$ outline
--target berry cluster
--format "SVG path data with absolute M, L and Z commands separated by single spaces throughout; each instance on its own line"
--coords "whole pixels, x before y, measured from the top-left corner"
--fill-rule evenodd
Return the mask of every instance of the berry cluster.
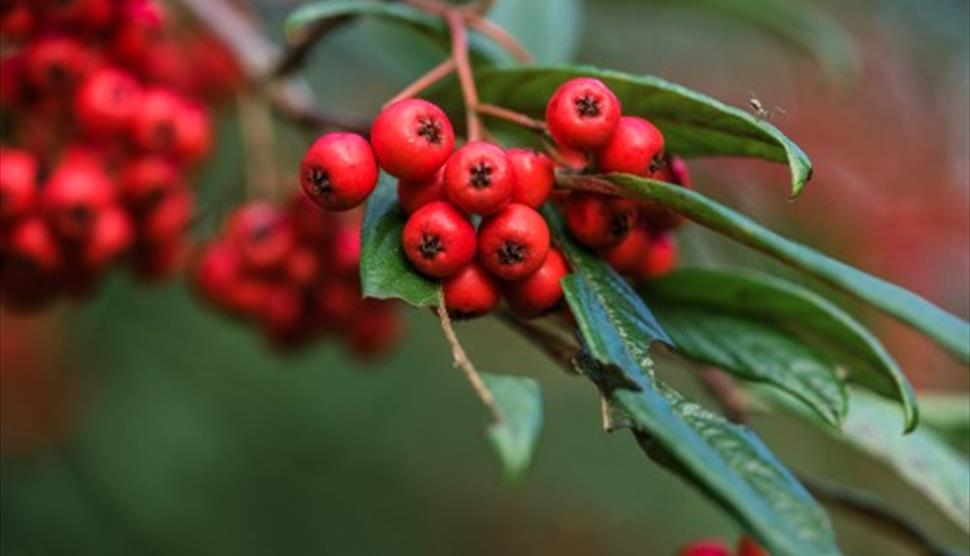
M 398 202 L 408 217 L 401 239 L 405 255 L 419 272 L 442 282 L 446 308 L 455 316 L 470 317 L 490 313 L 504 296 L 513 312 L 525 317 L 536 317 L 557 308 L 562 299 L 560 280 L 570 271 L 562 254 L 551 244 L 549 227 L 537 209 L 551 197 L 555 180 L 555 162 L 545 154 L 521 148 L 504 149 L 490 142 L 472 140 L 456 149 L 452 124 L 440 107 L 419 98 L 392 102 L 374 120 L 369 141 L 352 133 L 330 133 L 319 138 L 308 150 L 299 169 L 302 188 L 310 199 L 328 210 L 346 210 L 363 202 L 375 188 L 380 168 L 398 179 Z M 621 116 L 619 100 L 602 82 L 594 79 L 574 79 L 562 85 L 549 100 L 546 117 L 549 133 L 563 150 L 583 169 L 627 173 L 688 183 L 682 162 L 665 158 L 661 133 L 645 119 Z M 561 200 L 568 230 L 581 243 L 598 251 L 621 272 L 636 278 L 649 278 L 668 272 L 675 262 L 675 246 L 666 232 L 679 224 L 677 217 L 657 207 L 618 198 L 576 192 Z
M 306 345 L 312 340 L 330 334 L 340 336 L 353 354 L 362 357 L 378 355 L 391 346 L 399 333 L 399 321 L 395 303 L 361 298 L 358 269 L 360 253 L 360 216 L 357 212 L 338 215 L 323 214 L 301 195 L 284 207 L 265 202 L 253 202 L 236 209 L 227 222 L 220 236 L 202 248 L 193 265 L 193 279 L 197 290 L 203 298 L 232 315 L 258 322 L 272 343 L 279 347 L 297 347 Z
M 770 556 L 768 552 L 750 537 L 745 535 L 740 538 L 737 545 L 736 551 L 732 551 L 729 547 L 720 541 L 716 540 L 703 540 L 697 541 L 685 547 L 678 552 L 678 556 Z
M 109 266 L 127 255 L 137 275 L 150 280 L 166 277 L 177 267 L 186 246 L 185 231 L 193 211 L 193 194 L 186 184 L 188 173 L 209 150 L 212 135 L 207 106 L 240 84 L 241 74 L 230 54 L 210 36 L 198 32 L 174 34 L 166 23 L 167 14 L 156 0 L 6 0 L 0 3 L 0 29 L 4 38 L 0 95 L 6 145 L 0 146 L 0 268 L 4 304 L 21 310 L 39 309 L 63 293 L 76 297 L 90 293 Z M 194 64 L 183 63 L 191 55 Z

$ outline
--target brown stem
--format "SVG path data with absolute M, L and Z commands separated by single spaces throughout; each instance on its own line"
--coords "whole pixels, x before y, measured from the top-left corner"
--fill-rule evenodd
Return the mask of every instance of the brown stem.
M 454 71 L 455 67 L 455 63 L 454 58 L 449 58 L 433 68 L 413 82 L 384 104 L 385 107 L 398 101 L 413 97 L 426 89 Z
M 494 397 L 484 382 L 480 374 L 469 359 L 456 335 L 446 308 L 443 291 L 439 291 L 439 301 L 436 310 L 444 334 L 451 348 L 455 366 L 463 372 L 482 402 L 489 410 L 494 421 L 497 422 L 501 420 Z
M 462 15 L 459 11 L 453 10 L 447 13 L 447 19 L 452 38 L 452 56 L 455 62 L 464 99 L 467 125 L 467 141 L 474 141 L 479 139 L 481 135 L 481 123 L 477 112 L 478 98 L 468 54 L 467 33 Z
M 525 114 L 502 107 L 485 103 L 480 103 L 477 107 L 478 114 L 489 116 L 510 122 L 525 128 L 545 134 L 547 130 L 545 123 L 539 120 L 532 118 Z
M 468 18 L 468 26 L 475 31 L 485 36 L 508 52 L 521 63 L 530 63 L 534 61 L 533 56 L 528 51 L 515 37 L 508 33 L 505 29 L 488 19 L 472 13 Z
M 733 379 L 723 371 L 712 367 L 705 367 L 697 371 L 703 385 L 712 395 L 722 408 L 727 418 L 733 422 L 745 425 L 748 421 L 748 402 L 743 392 L 735 386 Z
M 276 199 L 279 182 L 276 170 L 274 135 L 272 118 L 264 98 L 248 93 L 242 93 L 237 96 L 240 130 L 243 143 L 246 193 L 249 198 Z
M 498 317 L 509 326 L 519 332 L 563 368 L 568 374 L 577 375 L 578 373 L 573 364 L 573 359 L 580 350 L 579 346 L 574 342 L 569 340 L 559 333 L 553 332 L 530 321 L 522 320 L 506 310 L 498 312 Z

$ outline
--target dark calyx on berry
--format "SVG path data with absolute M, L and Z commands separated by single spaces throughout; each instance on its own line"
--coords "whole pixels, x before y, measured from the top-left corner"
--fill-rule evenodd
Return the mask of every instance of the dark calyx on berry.
M 442 127 L 440 122 L 431 118 L 423 118 L 419 120 L 418 135 L 426 138 L 431 143 L 436 145 L 441 143 L 443 138 Z
M 596 117 L 600 115 L 599 100 L 591 95 L 583 95 L 575 100 L 575 104 L 579 115 L 586 117 Z
M 320 166 L 315 166 L 310 168 L 308 176 L 313 186 L 310 192 L 313 196 L 319 197 L 330 196 L 333 192 L 333 185 L 329 178 L 329 176 Z
M 610 222 L 610 233 L 615 237 L 623 237 L 630 231 L 630 217 L 626 212 L 615 215 Z
M 503 243 L 499 249 L 497 254 L 500 262 L 507 265 L 522 262 L 526 256 L 526 247 L 520 243 L 508 241 Z
M 491 185 L 492 181 L 493 167 L 485 161 L 479 161 L 471 168 L 470 173 L 471 177 L 470 184 L 477 189 L 482 189 Z
M 440 236 L 429 234 L 423 234 L 419 250 L 423 258 L 430 260 L 436 258 L 438 254 L 444 250 L 444 249 Z

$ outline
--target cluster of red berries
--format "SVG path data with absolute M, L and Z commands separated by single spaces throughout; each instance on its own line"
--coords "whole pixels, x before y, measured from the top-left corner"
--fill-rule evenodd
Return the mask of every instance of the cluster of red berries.
M 127 255 L 138 277 L 158 280 L 172 273 L 186 249 L 185 230 L 193 212 L 193 193 L 186 185 L 187 173 L 210 150 L 211 130 L 207 105 L 239 84 L 241 73 L 229 53 L 210 36 L 197 33 L 175 36 L 166 24 L 167 13 L 156 0 L 5 0 L 0 3 L 0 31 L 3 35 L 0 94 L 7 145 L 0 147 L 0 269 L 4 304 L 25 310 L 41 308 L 62 293 L 81 297 L 94 289 L 104 271 Z M 184 64 L 189 51 L 194 53 L 192 65 Z
M 380 169 L 397 178 L 399 205 L 409 216 L 402 233 L 403 253 L 423 275 L 441 280 L 447 309 L 456 316 L 469 317 L 489 313 L 504 296 L 513 312 L 525 317 L 539 316 L 556 308 L 562 300 L 560 281 L 569 271 L 565 258 L 550 242 L 549 227 L 537 209 L 551 197 L 555 180 L 555 164 L 548 155 L 520 148 L 505 149 L 486 141 L 471 141 L 456 149 L 452 124 L 440 107 L 421 99 L 406 99 L 387 106 L 373 122 L 370 140 L 349 132 L 323 135 L 308 150 L 299 169 L 302 188 L 310 199 L 328 210 L 344 210 L 362 203 L 375 188 Z M 549 132 L 566 155 L 558 158 L 576 161 L 580 169 L 628 173 L 688 184 L 683 162 L 665 157 L 663 135 L 645 119 L 621 116 L 620 103 L 606 85 L 595 79 L 580 78 L 566 82 L 554 93 L 547 106 L 546 120 Z M 675 246 L 667 232 L 680 223 L 677 216 L 660 208 L 619 198 L 576 192 L 560 200 L 568 229 L 581 244 L 597 250 L 619 271 L 637 279 L 653 278 L 672 269 L 676 258 Z
M 664 136 L 650 121 L 634 116 L 622 116 L 620 102 L 610 89 L 598 79 L 578 78 L 563 84 L 551 97 L 546 110 L 546 121 L 550 134 L 569 159 L 582 170 L 601 173 L 623 173 L 665 181 L 686 187 L 691 185 L 684 161 L 664 154 Z M 563 203 L 565 222 L 570 233 L 580 243 L 596 251 L 619 272 L 635 280 L 646 280 L 660 276 L 672 270 L 676 262 L 676 245 L 670 232 L 684 222 L 678 214 L 651 203 L 575 191 Z
M 736 551 L 732 551 L 730 547 L 717 540 L 703 540 L 697 541 L 685 547 L 678 552 L 678 556 L 770 556 L 767 551 L 751 538 L 745 535 L 740 538 L 737 545 Z
M 258 322 L 272 343 L 279 347 L 300 347 L 315 339 L 332 334 L 342 339 L 355 356 L 366 357 L 381 354 L 392 345 L 399 334 L 399 318 L 396 303 L 361 298 L 358 268 L 360 253 L 360 234 L 361 218 L 359 212 L 336 215 L 323 213 L 301 195 L 284 207 L 266 202 L 253 202 L 236 209 L 227 222 L 220 236 L 202 248 L 193 265 L 194 285 L 203 298 L 234 316 Z

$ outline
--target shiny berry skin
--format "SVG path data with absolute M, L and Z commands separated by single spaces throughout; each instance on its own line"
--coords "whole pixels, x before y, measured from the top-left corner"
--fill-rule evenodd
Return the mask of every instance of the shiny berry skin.
M 257 271 L 271 270 L 280 267 L 284 262 L 295 242 L 295 236 L 292 226 L 285 213 L 272 204 L 263 202 L 255 202 L 244 206 L 236 211 L 230 219 L 227 228 L 227 236 L 232 246 L 237 249 L 245 267 Z
M 745 535 L 739 539 L 737 547 L 737 556 L 771 556 L 768 552 L 749 536 Z
M 678 556 L 732 556 L 732 551 L 725 545 L 721 542 L 716 540 L 699 540 L 685 547 L 678 552 Z
M 614 132 L 621 117 L 621 108 L 619 100 L 603 82 L 592 78 L 574 78 L 561 85 L 554 93 L 547 104 L 546 113 L 546 122 L 550 133 L 557 143 L 572 149 L 595 151 L 606 146 Z
M 69 158 L 60 164 L 43 188 L 41 202 L 43 209 L 53 228 L 62 238 L 73 241 L 81 240 L 89 233 L 98 214 L 114 201 L 113 185 L 102 169 L 95 163 L 80 156 L 73 158 Z
M 635 275 L 647 256 L 651 240 L 649 232 L 639 227 L 634 227 L 620 243 L 601 252 L 600 256 L 618 272 L 622 274 Z
M 471 261 L 475 254 L 476 246 L 475 230 L 467 218 L 457 209 L 445 201 L 436 201 L 423 206 L 408 218 L 402 233 L 402 245 L 406 256 L 417 269 L 425 275 L 437 278 L 444 278 L 454 275 Z
M 507 283 L 503 290 L 510 307 L 518 315 L 525 318 L 535 318 L 556 309 L 560 304 L 563 298 L 561 279 L 569 273 L 568 264 L 560 251 L 551 247 L 540 268 L 524 279 L 516 282 Z
M 443 178 L 444 174 L 444 166 L 436 172 L 432 178 L 420 181 L 398 180 L 397 193 L 399 204 L 406 214 L 410 214 L 430 202 L 446 200 Z
M 0 226 L 5 226 L 29 213 L 36 203 L 38 194 L 37 181 L 37 174 L 38 170 L 36 158 L 29 151 L 14 149 L 0 148 Z
M 480 226 L 478 236 L 479 260 L 486 269 L 499 278 L 509 281 L 521 280 L 538 270 L 545 260 L 550 248 L 550 234 L 547 224 L 540 214 L 532 208 L 522 204 L 510 203 L 497 213 L 485 219 Z
M 494 277 L 479 264 L 473 261 L 444 281 L 442 285 L 445 301 L 445 306 L 451 316 L 457 318 L 471 318 L 489 313 L 498 305 L 500 298 L 500 292 L 499 285 Z
M 429 178 L 446 162 L 454 147 L 454 132 L 448 117 L 437 105 L 421 99 L 407 99 L 395 103 L 384 109 L 373 122 L 370 137 L 379 164 L 384 170 L 395 177 L 409 181 L 421 181 Z
M 86 270 L 94 272 L 100 272 L 125 252 L 132 244 L 135 237 L 134 226 L 126 211 L 117 206 L 111 206 L 100 212 L 95 219 L 90 236 L 82 246 L 82 261 Z
M 181 114 L 182 106 L 181 100 L 177 94 L 166 89 L 158 88 L 153 88 L 145 91 L 142 97 L 141 103 L 132 120 L 131 127 L 132 136 L 136 144 L 145 150 L 156 152 L 170 152 L 176 145 L 176 122 Z
M 379 172 L 373 150 L 368 142 L 361 136 L 353 133 L 335 132 L 323 135 L 314 142 L 305 154 L 300 166 L 300 183 L 306 195 L 318 205 L 329 210 L 346 210 L 361 204 L 373 191 L 377 183 Z
M 636 276 L 642 280 L 648 280 L 660 277 L 671 272 L 677 264 L 677 247 L 673 237 L 670 233 L 664 233 L 651 238 L 645 257 L 641 261 L 636 271 Z
M 617 172 L 643 176 L 650 176 L 663 166 L 664 136 L 654 125 L 645 119 L 625 115 L 620 120 L 612 137 L 605 147 L 598 153 L 597 158 L 600 169 L 603 173 Z
M 574 238 L 583 245 L 595 249 L 605 249 L 617 245 L 626 237 L 634 222 L 635 204 L 627 200 L 589 193 L 573 193 L 567 201 L 564 213 L 566 226 Z
M 105 135 L 124 131 L 129 125 L 140 105 L 141 89 L 137 81 L 130 75 L 123 71 L 106 67 L 93 72 L 82 81 L 75 92 L 74 105 L 74 115 L 81 127 L 92 135 Z
M 513 148 L 506 151 L 506 156 L 511 166 L 514 177 L 514 186 L 512 198 L 512 202 L 520 203 L 537 209 L 548 199 L 553 187 L 555 178 L 552 160 L 544 154 L 527 149 Z
M 473 141 L 461 147 L 449 158 L 444 170 L 444 186 L 447 197 L 455 206 L 468 213 L 486 215 L 494 213 L 510 200 L 514 189 L 514 175 L 503 150 L 495 145 L 482 141 Z

